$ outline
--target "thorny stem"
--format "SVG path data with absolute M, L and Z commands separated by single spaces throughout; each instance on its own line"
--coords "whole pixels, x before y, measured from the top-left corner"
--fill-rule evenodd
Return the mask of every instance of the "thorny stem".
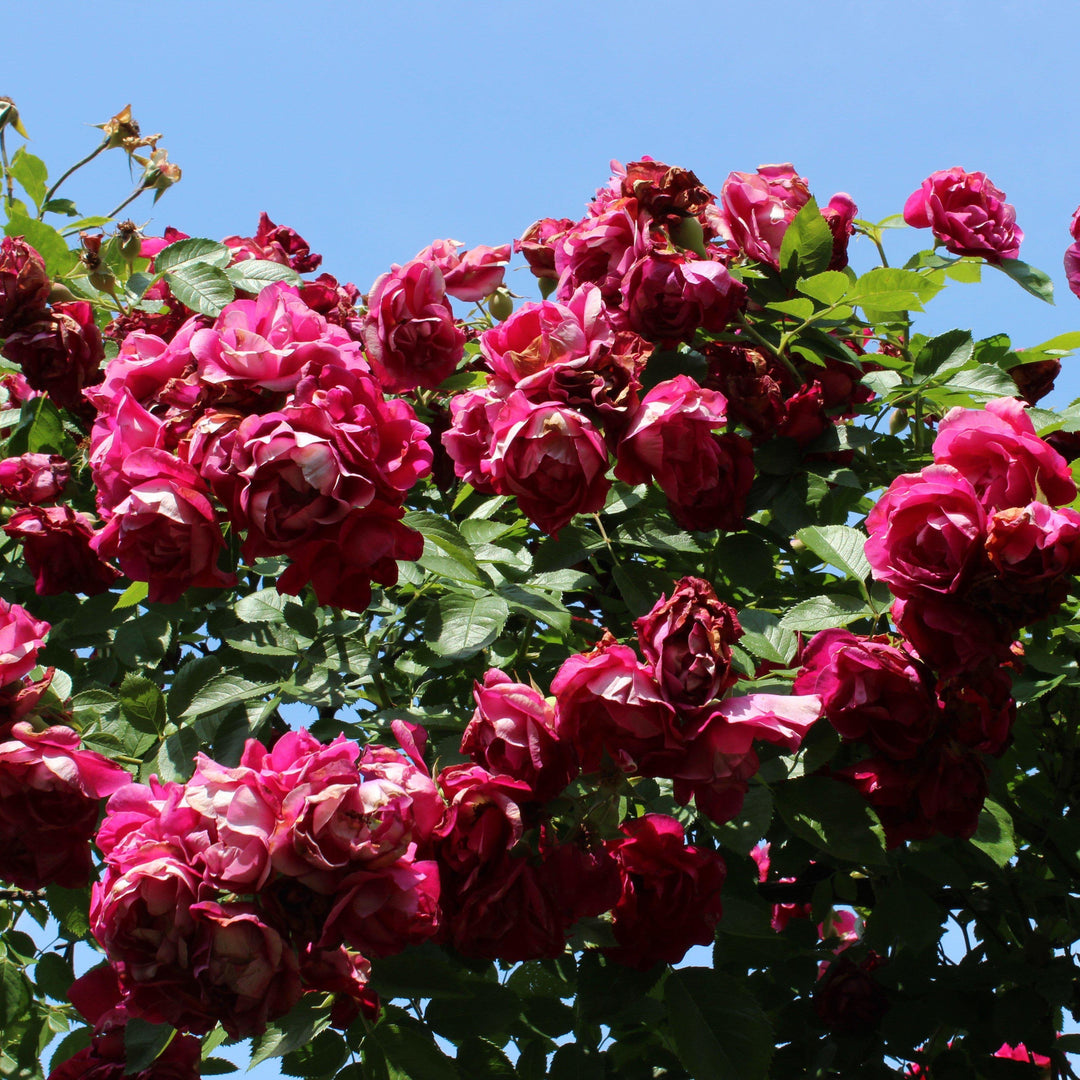
M 118 216 L 119 212 L 132 202 L 147 189 L 145 185 L 141 183 L 132 193 L 106 216 L 110 218 L 114 218 Z
M 108 147 L 110 139 L 106 138 L 93 150 L 85 157 L 71 166 L 46 192 L 41 209 L 38 214 L 38 220 L 42 220 L 44 212 L 44 206 L 49 202 L 60 187 L 72 174 L 92 160 Z
M 763 336 L 740 313 L 739 320 L 739 325 L 748 335 L 765 348 L 779 361 L 800 386 L 805 384 L 805 379 L 792 362 L 786 355 Z

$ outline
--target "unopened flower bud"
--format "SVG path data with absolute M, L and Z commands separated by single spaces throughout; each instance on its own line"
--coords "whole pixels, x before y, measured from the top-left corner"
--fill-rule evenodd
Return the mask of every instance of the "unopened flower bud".
M 697 216 L 683 216 L 670 229 L 671 239 L 680 247 L 691 251 L 703 258 L 707 258 L 707 254 L 704 244 L 704 230 Z
M 18 110 L 10 97 L 0 96 L 0 130 L 9 125 L 25 138 L 29 137 L 21 121 Z
M 51 287 L 48 297 L 48 301 L 50 305 L 61 303 L 75 302 L 78 299 L 66 286 L 59 282 L 54 282 Z
M 895 436 L 900 434 L 908 425 L 909 419 L 907 412 L 902 409 L 896 409 L 890 414 L 889 425 L 889 433 Z
M 488 298 L 488 308 L 492 317 L 500 322 L 505 321 L 513 312 L 514 304 L 510 293 L 505 287 L 501 287 Z

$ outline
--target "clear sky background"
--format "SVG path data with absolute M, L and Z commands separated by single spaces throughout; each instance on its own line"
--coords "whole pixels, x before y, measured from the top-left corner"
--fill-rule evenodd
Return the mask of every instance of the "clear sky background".
M 130 102 L 144 132 L 158 132 L 184 177 L 153 209 L 145 196 L 129 212 L 153 235 L 171 224 L 195 236 L 251 235 L 261 209 L 300 232 L 325 259 L 322 268 L 366 291 L 377 275 L 440 236 L 491 245 L 511 240 L 539 217 L 581 216 L 586 199 L 609 177 L 609 159 L 632 160 L 646 154 L 693 170 L 716 193 L 731 170 L 751 171 L 763 163 L 793 161 L 820 201 L 847 190 L 872 221 L 896 213 L 928 173 L 956 165 L 985 172 L 1005 192 L 1026 235 L 1020 256 L 1053 276 L 1058 306 L 1048 307 L 992 269 L 980 286 L 952 285 L 915 327 L 928 333 L 960 325 L 981 337 L 1004 330 L 1022 347 L 1080 327 L 1080 302 L 1067 289 L 1062 268 L 1070 216 L 1080 202 L 1080 143 L 1076 130 L 1076 46 L 1080 7 L 1075 0 L 826 0 L 815 2 L 575 0 L 405 0 L 377 5 L 356 0 L 191 0 L 169 3 L 16 0 L 4 7 L 0 92 L 15 99 L 31 137 L 29 150 L 46 160 L 54 176 L 94 146 L 100 134 L 92 129 Z M 132 187 L 121 152 L 97 159 L 62 190 L 87 214 L 108 212 Z M 931 243 L 928 231 L 892 233 L 887 246 L 893 263 Z M 1062 406 L 1080 395 L 1080 357 L 1069 361 L 1050 404 Z M 865 239 L 851 249 L 856 267 L 870 266 L 873 250 Z M 524 270 L 509 279 L 515 292 L 537 295 Z
M 57 171 L 92 147 L 99 134 L 91 128 L 130 102 L 144 132 L 158 132 L 185 176 L 152 210 L 146 196 L 132 208 L 135 219 L 211 237 L 253 233 L 260 209 L 296 229 L 326 258 L 322 268 L 366 291 L 377 275 L 440 236 L 489 245 L 512 239 L 539 216 L 581 216 L 584 202 L 609 176 L 609 159 L 632 160 L 645 154 L 692 169 L 716 192 L 731 170 L 751 171 L 762 163 L 792 161 L 823 203 L 836 191 L 849 191 L 866 219 L 895 214 L 928 173 L 956 165 L 986 172 L 1014 204 L 1025 235 L 1020 257 L 1053 275 L 1059 303 L 1051 309 L 992 270 L 985 286 L 952 286 L 918 327 L 929 332 L 959 325 L 981 336 L 1005 330 L 1019 347 L 1080 326 L 1080 303 L 1066 288 L 1061 263 L 1070 215 L 1080 201 L 1080 141 L 1076 136 L 1075 46 L 1080 7 L 1072 0 L 832 0 L 793 2 L 581 0 L 369 3 L 341 0 L 146 3 L 19 0 L 5 9 L 0 91 L 16 99 L 32 138 L 31 148 Z M 114 152 L 94 162 L 65 188 L 85 212 L 107 212 L 129 190 L 124 155 Z M 893 262 L 929 243 L 929 233 L 905 230 L 889 237 Z M 1067 370 L 1054 405 L 1080 395 L 1079 359 L 1075 374 Z M 869 266 L 874 253 L 865 239 L 852 249 L 856 266 Z M 524 270 L 510 278 L 516 292 L 536 294 Z

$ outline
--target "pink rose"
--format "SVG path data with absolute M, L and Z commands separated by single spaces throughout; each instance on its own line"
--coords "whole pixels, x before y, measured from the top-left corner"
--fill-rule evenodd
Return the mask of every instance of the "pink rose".
M 622 880 L 622 894 L 614 907 L 612 928 L 618 945 L 604 950 L 607 956 L 619 963 L 643 970 L 660 961 L 677 965 L 691 946 L 711 943 L 722 912 L 720 892 L 727 871 L 724 862 L 715 852 L 685 844 L 684 828 L 674 819 L 660 814 L 647 814 L 620 826 L 623 837 L 606 844 L 618 863 Z
M 411 945 L 430 939 L 440 928 L 440 878 L 438 865 L 435 861 L 415 860 L 411 847 L 405 856 L 383 866 L 357 870 L 341 881 L 336 890 L 334 907 L 326 920 L 321 946 L 343 941 L 370 957 L 394 955 Z
M 721 696 L 738 679 L 731 667 L 731 647 L 743 634 L 734 609 L 719 600 L 711 586 L 701 578 L 685 577 L 676 582 L 669 599 L 663 596 L 648 614 L 636 620 L 634 624 L 641 649 L 669 701 L 679 709 L 696 709 Z
M 554 282 L 558 280 L 558 273 L 555 267 L 555 248 L 561 239 L 576 224 L 569 218 L 560 219 L 546 218 L 534 222 L 514 243 L 514 252 L 522 254 L 534 276 L 540 280 Z
M 191 352 L 198 364 L 199 377 L 205 382 L 235 392 L 288 391 L 295 387 L 306 367 L 333 365 L 354 373 L 362 373 L 368 370 L 359 345 L 341 328 L 328 323 L 300 298 L 295 287 L 278 282 L 263 289 L 256 300 L 238 300 L 224 308 L 212 328 L 199 330 L 191 338 Z
M 561 300 L 569 298 L 582 284 L 593 283 L 599 288 L 606 302 L 613 306 L 619 306 L 623 278 L 632 265 L 651 251 L 655 244 L 650 232 L 651 221 L 633 198 L 612 198 L 592 216 L 588 216 L 568 230 L 555 245 L 555 270 L 559 276 L 556 297 Z
M 0 460 L 0 493 L 5 498 L 21 504 L 38 504 L 54 500 L 64 489 L 70 477 L 71 467 L 68 461 L 61 456 L 36 453 L 26 453 L 21 456 Z
M 987 512 L 1023 506 L 1036 500 L 1059 506 L 1072 502 L 1077 492 L 1068 464 L 1062 456 L 1035 433 L 1034 425 L 1022 404 L 1013 397 L 989 401 L 983 410 L 954 408 L 941 420 L 932 449 L 935 463 L 948 465 L 959 471 L 974 487 Z
M 496 248 L 480 245 L 459 254 L 460 242 L 449 240 L 437 240 L 417 254 L 412 261 L 427 263 L 436 267 L 442 272 L 447 294 L 466 303 L 482 300 L 502 286 L 506 266 L 511 258 L 511 244 L 504 244 Z
M 4 237 L 0 241 L 0 339 L 8 336 L 26 324 L 34 322 L 45 313 L 51 286 L 44 261 L 39 254 L 23 237 Z
M 925 668 L 882 636 L 870 638 L 857 636 L 841 628 L 816 633 L 801 654 L 802 668 L 793 687 L 795 694 L 816 693 L 822 697 L 824 715 L 844 739 L 862 739 L 893 758 L 915 758 L 942 723 L 943 716 Z
M 534 405 L 519 390 L 510 396 L 493 425 L 490 468 L 493 484 L 500 493 L 514 495 L 522 512 L 552 537 L 578 513 L 596 513 L 603 507 L 611 483 L 607 477 L 608 452 L 601 434 L 587 418 L 573 410 L 551 403 Z
M 45 644 L 44 639 L 50 629 L 50 624 L 36 619 L 25 609 L 0 598 L 0 687 L 6 686 L 19 680 L 36 666 L 38 650 Z
M 963 597 L 944 596 L 933 593 L 923 593 L 909 598 L 899 598 L 893 604 L 891 615 L 899 631 L 919 656 L 930 660 L 939 673 L 952 674 L 977 668 L 988 659 L 999 663 L 1008 660 L 1017 629 L 1011 620 L 998 613 L 976 608 Z
M 129 492 L 114 509 L 114 515 L 90 544 L 101 559 L 117 562 L 123 573 L 134 581 L 148 581 L 150 602 L 174 603 L 188 588 L 221 588 L 235 584 L 235 575 L 217 569 L 217 560 L 225 545 L 219 524 L 204 485 L 192 468 L 163 450 L 141 448 L 126 460 L 120 477 Z
M 679 747 L 674 709 L 666 700 L 651 670 L 640 662 L 632 649 L 617 643 L 613 637 L 607 636 L 588 654 L 575 654 L 562 664 L 551 685 L 551 692 L 557 698 L 560 734 L 575 746 L 584 772 L 594 772 L 603 768 L 606 757 L 624 772 L 635 773 L 649 756 Z
M 94 534 L 94 525 L 90 517 L 65 505 L 56 507 L 28 507 L 17 510 L 3 527 L 6 534 L 20 541 L 26 566 L 36 578 L 35 589 L 38 595 L 55 595 L 68 592 L 95 595 L 108 589 L 120 573 L 99 558 L 90 547 Z
M 986 514 L 973 487 L 955 467 L 939 464 L 926 467 L 920 473 L 899 475 L 869 513 L 866 524 L 870 536 L 864 548 L 876 579 L 887 583 L 895 595 L 907 597 L 928 592 L 944 595 L 958 594 L 985 560 L 983 542 L 986 530 Z
M 275 929 L 263 922 L 258 911 L 249 904 L 203 901 L 190 906 L 190 913 L 195 923 L 195 938 L 191 952 L 191 965 L 201 993 L 200 1010 L 189 1014 L 181 1013 L 168 1021 L 202 1034 L 219 1021 L 233 1038 L 243 1038 L 264 1033 L 268 1021 L 285 1015 L 301 998 L 298 956 Z
M 847 247 L 850 237 L 854 231 L 854 220 L 858 212 L 858 207 L 847 193 L 840 192 L 832 197 L 826 207 L 822 208 L 821 213 L 833 234 L 833 254 L 827 269 L 842 270 L 848 265 Z
M 1070 232 L 1074 241 L 1066 250 L 1064 256 L 1064 266 L 1070 290 L 1080 298 L 1080 206 L 1074 213 L 1070 222 Z
M 464 356 L 465 333 L 456 325 L 446 294 L 445 280 L 440 270 L 429 263 L 414 261 L 401 266 L 395 266 L 376 280 L 367 298 L 368 312 L 363 330 L 364 345 L 378 379 L 387 391 L 395 393 L 419 387 L 434 389 L 453 373 Z
M 43 311 L 35 321 L 8 335 L 0 352 L 10 360 L 19 365 L 32 388 L 44 391 L 61 407 L 77 412 L 86 411 L 82 390 L 97 381 L 104 352 L 101 334 L 94 321 L 91 305 L 84 301 L 54 304 L 49 311 Z
M 484 332 L 480 338 L 481 353 L 496 377 L 496 384 L 508 394 L 523 379 L 554 364 L 587 356 L 589 351 L 589 338 L 585 327 L 568 307 L 551 301 L 524 304 L 502 323 Z
M 450 402 L 451 425 L 442 435 L 443 446 L 454 463 L 454 474 L 481 492 L 494 493 L 494 482 L 491 477 L 492 426 L 504 406 L 503 399 L 487 388 L 455 395 Z
M 96 827 L 100 800 L 130 782 L 129 773 L 95 752 L 80 749 L 80 738 L 73 729 L 60 725 L 36 732 L 29 723 L 21 721 L 13 725 L 9 737 L 0 744 L 0 876 L 26 889 L 37 890 L 49 882 L 76 889 L 88 883 L 91 868 L 90 841 Z
M 684 255 L 657 252 L 635 262 L 623 278 L 621 292 L 630 327 L 651 341 L 665 343 L 691 340 L 699 328 L 714 333 L 722 331 L 746 302 L 746 287 L 731 277 L 723 264 L 716 261 L 689 259 Z
M 537 800 L 544 801 L 557 795 L 578 771 L 572 748 L 561 738 L 555 710 L 534 687 L 515 682 L 501 670 L 488 669 L 483 684 L 474 683 L 474 692 L 477 708 L 462 737 L 461 752 L 492 772 L 507 774 L 528 784 Z
M 914 227 L 932 229 L 936 241 L 955 254 L 979 256 L 993 263 L 1017 258 L 1024 233 L 1015 223 L 1015 208 L 1004 202 L 1005 196 L 982 172 L 967 173 L 960 166 L 949 169 L 932 173 L 906 201 L 903 212 L 904 220 Z
M 791 221 L 810 198 L 808 182 L 798 175 L 790 163 L 759 166 L 756 174 L 732 172 L 725 181 L 721 191 L 724 222 L 735 244 L 742 253 L 753 259 L 778 267 L 780 250 L 784 234 Z
M 322 263 L 322 256 L 310 252 L 310 245 L 290 227 L 275 225 L 263 210 L 260 215 L 255 237 L 230 236 L 221 241 L 235 252 L 232 260 L 234 264 L 250 259 L 264 259 L 288 266 L 299 273 L 311 273 Z
M 145 409 L 125 388 L 120 393 L 112 412 L 98 415 L 91 432 L 89 461 L 99 513 L 106 520 L 112 517 L 115 509 L 129 494 L 132 481 L 125 471 L 128 460 L 139 450 L 154 449 L 169 457 L 165 448 L 167 431 L 163 422 Z
M 697 530 L 738 529 L 754 475 L 751 443 L 736 434 L 716 434 L 726 423 L 726 400 L 720 392 L 704 389 L 687 376 L 681 375 L 656 385 L 648 392 L 619 444 L 615 476 L 630 485 L 654 480 L 665 494 L 674 519 L 685 528 Z

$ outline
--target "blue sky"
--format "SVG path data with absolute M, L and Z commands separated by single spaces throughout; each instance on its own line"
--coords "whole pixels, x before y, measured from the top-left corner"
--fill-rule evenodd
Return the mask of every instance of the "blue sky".
M 934 304 L 927 332 L 960 324 L 980 336 L 1006 330 L 1020 346 L 1080 326 L 1080 304 L 1065 287 L 1061 263 L 1070 215 L 1080 201 L 1080 145 L 1074 137 L 1074 50 L 1080 10 L 1069 0 L 1032 4 L 998 0 L 836 0 L 763 4 L 670 0 L 662 5 L 551 0 L 546 3 L 399 1 L 394 7 L 336 0 L 291 5 L 274 0 L 161 4 L 60 1 L 5 11 L 6 50 L 0 90 L 16 99 L 32 137 L 31 149 L 58 170 L 94 145 L 92 128 L 130 102 L 145 131 L 158 131 L 185 178 L 152 209 L 147 198 L 133 206 L 135 219 L 212 237 L 253 232 L 260 209 L 301 232 L 325 258 L 323 268 L 365 290 L 390 263 L 405 261 L 436 236 L 492 244 L 511 239 L 539 216 L 580 216 L 584 201 L 607 179 L 609 159 L 631 160 L 646 154 L 692 169 L 716 191 L 729 171 L 792 160 L 821 201 L 844 189 L 868 219 L 895 213 L 928 173 L 955 165 L 985 172 L 1007 195 L 1026 234 L 1020 256 L 1054 276 L 1059 305 L 1050 309 L 994 271 L 987 286 L 952 288 Z M 129 190 L 126 165 L 118 152 L 95 162 L 65 189 L 85 211 L 106 212 Z M 889 238 L 896 257 L 925 245 L 929 234 L 906 231 Z M 1080 395 L 1080 374 L 1065 373 L 1056 404 Z M 869 265 L 872 253 L 864 240 L 853 252 L 857 264 Z M 524 271 L 510 280 L 518 292 L 533 292 Z
M 15 98 L 32 139 L 28 149 L 45 159 L 55 175 L 95 145 L 99 123 L 130 102 L 144 132 L 157 132 L 185 177 L 153 209 L 144 197 L 130 212 L 154 234 L 170 223 L 194 235 L 252 234 L 261 210 L 298 230 L 325 258 L 323 269 L 366 290 L 377 275 L 440 236 L 493 245 L 511 239 L 539 216 L 579 216 L 592 191 L 607 180 L 609 160 L 651 156 L 692 169 L 716 192 L 730 170 L 751 171 L 760 163 L 792 161 L 823 203 L 836 191 L 849 191 L 867 219 L 894 214 L 928 173 L 956 165 L 985 172 L 1007 195 L 1026 234 L 1020 257 L 1053 275 L 1058 306 L 1043 304 L 994 271 L 982 286 L 952 286 L 915 327 L 930 333 L 959 325 L 981 336 L 1004 330 L 1022 347 L 1080 327 L 1080 302 L 1066 288 L 1061 262 L 1071 214 L 1080 202 L 1080 144 L 1075 131 L 1075 45 L 1080 16 L 1075 0 L 827 0 L 795 2 L 552 0 L 533 2 L 399 0 L 393 5 L 341 0 L 186 0 L 182 3 L 52 1 L 6 5 L 0 92 Z M 63 190 L 87 213 L 105 213 L 131 189 L 122 155 L 115 152 L 95 161 Z M 893 260 L 929 244 L 929 234 L 904 231 L 889 237 Z M 1080 396 L 1079 357 L 1063 375 L 1053 405 Z M 856 265 L 868 266 L 873 254 L 865 240 L 852 250 Z M 516 292 L 536 294 L 522 272 L 509 282 Z

